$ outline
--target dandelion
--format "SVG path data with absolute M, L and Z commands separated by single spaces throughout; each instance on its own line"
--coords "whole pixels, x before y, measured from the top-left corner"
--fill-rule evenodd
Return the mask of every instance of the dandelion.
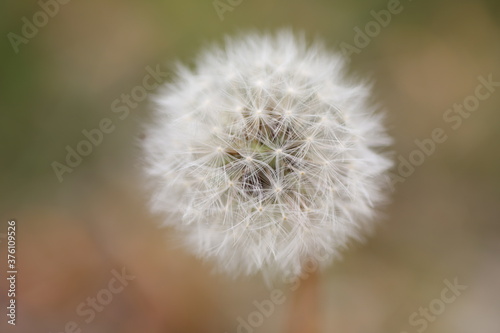
M 155 100 L 158 106 L 152 123 L 148 127 L 143 146 L 145 153 L 146 173 L 152 184 L 151 208 L 165 215 L 165 224 L 174 226 L 181 231 L 189 249 L 200 257 L 214 261 L 218 268 L 234 276 L 259 272 L 292 276 L 301 274 L 304 259 L 316 259 L 321 266 L 327 266 L 352 239 L 359 239 L 369 231 L 378 204 L 384 201 L 391 161 L 383 151 L 391 142 L 382 124 L 382 115 L 370 99 L 370 85 L 348 79 L 345 74 L 345 62 L 340 55 L 328 51 L 318 42 L 308 44 L 304 38 L 286 30 L 275 34 L 250 34 L 227 40 L 224 45 L 210 48 L 198 57 L 192 70 L 179 64 L 176 80 L 164 87 Z

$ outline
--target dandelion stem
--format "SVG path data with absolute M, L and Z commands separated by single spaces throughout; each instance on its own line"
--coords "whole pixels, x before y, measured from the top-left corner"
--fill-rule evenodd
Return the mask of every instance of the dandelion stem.
M 300 280 L 301 283 L 298 289 L 294 292 L 288 322 L 285 333 L 320 333 L 320 306 L 319 302 L 320 290 L 320 274 L 319 270 L 314 270 L 313 272 L 304 274 L 308 274 L 305 278 Z

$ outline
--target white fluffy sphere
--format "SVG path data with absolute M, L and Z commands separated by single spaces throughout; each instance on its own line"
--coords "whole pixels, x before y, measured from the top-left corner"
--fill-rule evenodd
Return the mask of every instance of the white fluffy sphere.
M 393 164 L 381 150 L 391 143 L 381 122 L 382 117 L 370 100 L 370 89 L 366 84 L 349 80 L 345 75 L 345 63 L 340 55 L 326 51 L 319 43 L 309 44 L 289 31 L 272 34 L 251 34 L 225 41 L 225 46 L 208 49 L 196 60 L 193 70 L 179 65 L 177 78 L 157 95 L 158 106 L 152 124 L 148 126 L 144 145 L 147 175 L 153 185 L 152 209 L 165 215 L 165 222 L 182 230 L 189 249 L 201 257 L 214 260 L 219 268 L 234 275 L 259 272 L 298 275 L 305 259 L 314 259 L 322 266 L 328 264 L 351 239 L 360 237 L 370 229 L 370 222 L 389 182 L 387 171 Z

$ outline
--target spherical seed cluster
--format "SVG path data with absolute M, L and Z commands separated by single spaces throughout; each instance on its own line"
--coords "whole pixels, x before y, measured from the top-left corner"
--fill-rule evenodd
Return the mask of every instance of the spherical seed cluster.
M 158 107 L 153 124 L 148 128 L 144 146 L 147 164 L 146 172 L 153 185 L 152 207 L 155 211 L 176 214 L 167 218 L 166 224 L 173 225 L 184 231 L 189 248 L 199 256 L 216 261 L 218 267 L 235 275 L 241 273 L 250 274 L 261 270 L 267 273 L 299 274 L 304 259 L 316 259 L 325 266 L 351 238 L 359 238 L 368 228 L 376 205 L 384 199 L 383 192 L 388 182 L 387 171 L 392 162 L 379 150 L 391 144 L 375 107 L 369 101 L 370 89 L 364 84 L 348 80 L 344 74 L 344 63 L 341 56 L 327 52 L 319 43 L 310 45 L 290 32 L 281 32 L 275 35 L 253 34 L 226 40 L 224 47 L 214 47 L 197 58 L 193 71 L 180 65 L 177 79 L 166 87 L 157 97 Z

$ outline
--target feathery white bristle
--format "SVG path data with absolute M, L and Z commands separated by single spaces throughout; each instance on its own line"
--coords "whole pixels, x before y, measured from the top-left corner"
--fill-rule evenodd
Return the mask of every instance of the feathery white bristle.
M 152 208 L 159 213 L 176 213 L 164 222 L 183 230 L 190 250 L 201 257 L 214 260 L 218 267 L 233 274 L 250 274 L 260 271 L 295 275 L 300 273 L 304 259 L 319 259 L 325 253 L 335 258 L 350 239 L 357 239 L 368 230 L 377 205 L 383 200 L 392 161 L 380 150 L 390 144 L 376 107 L 370 103 L 370 89 L 366 84 L 352 81 L 345 77 L 345 64 L 341 56 L 328 52 L 318 43 L 308 46 L 304 39 L 285 31 L 275 35 L 253 34 L 226 40 L 225 46 L 209 49 L 197 59 L 194 71 L 180 66 L 176 81 L 164 87 L 157 98 L 158 106 L 154 122 L 148 129 L 144 145 L 147 175 L 153 184 Z M 322 267 L 331 260 L 321 260 Z

